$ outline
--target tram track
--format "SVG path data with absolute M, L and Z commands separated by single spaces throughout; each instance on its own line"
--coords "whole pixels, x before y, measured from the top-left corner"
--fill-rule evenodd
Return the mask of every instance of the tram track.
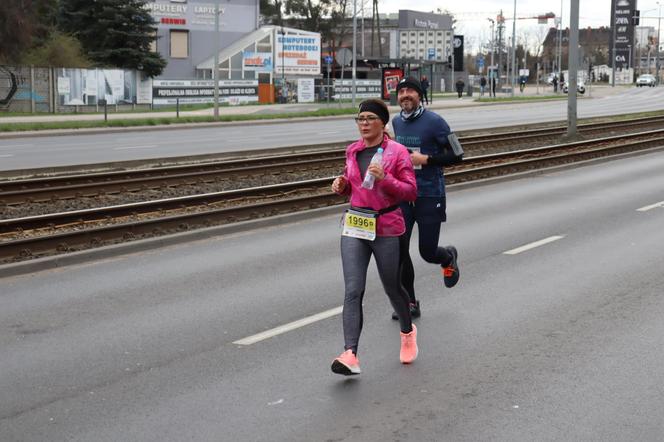
M 24 179 L 0 180 L 0 205 L 11 206 L 36 203 L 48 203 L 52 201 L 142 192 L 166 188 L 171 189 L 188 186 L 192 187 L 210 184 L 242 182 L 260 176 L 332 170 L 344 164 L 344 146 L 342 142 L 338 147 L 315 148 L 302 152 L 188 164 L 127 170 L 69 174 L 58 176 L 46 176 Z M 562 126 L 490 134 L 474 135 L 461 137 L 461 142 L 468 155 L 481 155 L 530 146 L 534 143 L 548 141 L 565 133 L 566 128 Z M 585 136 L 625 131 L 642 130 L 664 126 L 664 116 L 634 119 L 618 122 L 591 123 L 579 126 L 579 132 Z
M 40 256 L 62 253 L 142 238 L 289 213 L 344 203 L 344 199 L 330 192 L 330 185 L 333 179 L 331 175 L 314 179 L 194 195 L 150 201 L 0 220 L 0 263 L 25 260 Z M 483 155 L 468 156 L 461 165 L 446 168 L 446 182 L 450 185 L 487 179 L 620 154 L 664 147 L 664 129 L 625 135 Z

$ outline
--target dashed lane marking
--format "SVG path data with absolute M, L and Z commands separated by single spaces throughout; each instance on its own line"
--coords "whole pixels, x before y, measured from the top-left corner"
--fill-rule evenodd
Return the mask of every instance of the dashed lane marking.
M 0 158 L 7 158 L 12 157 L 15 155 L 9 154 L 0 154 Z
M 247 346 L 299 328 L 337 315 L 343 311 L 341 306 L 295 321 L 251 336 L 233 342 L 233 344 Z
M 514 255 L 536 248 L 553 242 L 564 238 L 564 236 L 555 235 L 544 239 L 527 244 L 520 247 L 503 252 L 503 254 L 510 255 Z
M 119 147 L 112 149 L 115 150 L 122 150 L 139 149 L 143 149 L 154 148 L 158 146 L 156 145 L 144 145 L 142 146 L 133 146 Z
M 664 201 L 663 201 L 651 205 L 642 207 L 636 210 L 640 212 L 645 212 L 656 208 L 660 208 L 664 207 Z

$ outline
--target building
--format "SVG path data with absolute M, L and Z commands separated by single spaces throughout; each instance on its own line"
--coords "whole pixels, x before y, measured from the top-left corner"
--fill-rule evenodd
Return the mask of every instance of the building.
M 220 2 L 219 37 L 216 42 L 215 13 L 216 3 L 212 0 L 157 0 L 146 4 L 146 7 L 157 22 L 157 39 L 153 47 L 168 63 L 160 78 L 175 79 L 190 79 L 197 78 L 196 66 L 215 52 L 216 47 L 223 49 L 229 46 L 242 37 L 258 29 L 259 25 L 259 0 L 237 0 Z

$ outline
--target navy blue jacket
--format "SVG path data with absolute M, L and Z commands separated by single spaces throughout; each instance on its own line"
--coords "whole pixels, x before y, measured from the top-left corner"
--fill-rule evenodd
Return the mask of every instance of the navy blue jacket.
M 392 125 L 397 141 L 410 149 L 417 148 L 421 153 L 430 156 L 428 163 L 415 170 L 417 183 L 418 197 L 438 197 L 445 196 L 445 187 L 443 167 L 458 163 L 461 159 L 455 155 L 448 141 L 448 137 L 452 132 L 447 123 L 441 116 L 425 109 L 416 119 L 404 121 L 399 114 L 393 118 Z

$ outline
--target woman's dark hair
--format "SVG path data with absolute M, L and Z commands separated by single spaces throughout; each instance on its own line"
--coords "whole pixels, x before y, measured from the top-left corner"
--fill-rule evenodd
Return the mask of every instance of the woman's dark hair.
M 359 113 L 364 112 L 371 112 L 377 115 L 385 125 L 389 122 L 389 111 L 386 105 L 383 100 L 377 99 L 367 99 L 360 103 L 359 108 Z

